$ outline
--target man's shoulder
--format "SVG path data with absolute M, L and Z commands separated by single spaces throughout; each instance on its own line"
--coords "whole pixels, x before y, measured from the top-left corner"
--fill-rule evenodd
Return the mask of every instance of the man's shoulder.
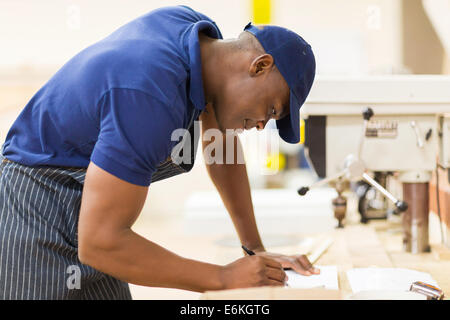
M 144 18 L 151 16 L 158 16 L 158 15 L 167 17 L 172 16 L 178 18 L 183 17 L 188 20 L 192 22 L 203 20 L 212 20 L 202 13 L 197 11 L 186 5 L 178 5 L 174 6 L 169 6 L 161 7 L 151 11 L 141 17 Z
M 98 43 L 88 48 L 70 60 L 60 71 L 57 77 L 63 82 L 74 82 L 92 87 L 100 88 L 98 93 L 107 91 L 112 88 L 128 88 L 147 92 L 168 104 L 173 100 L 177 89 L 189 77 L 188 60 L 179 52 L 159 44 L 157 40 L 148 39 L 144 41 L 134 39 L 122 40 L 122 41 Z M 65 75 L 71 74 L 70 78 Z
M 123 116 L 127 118 L 132 114 L 145 119 L 153 119 L 153 121 L 157 121 L 159 125 L 163 124 L 163 126 L 166 130 L 171 131 L 177 128 L 182 127 L 186 117 L 188 108 L 177 97 L 170 102 L 165 95 L 155 94 L 154 90 L 123 87 L 117 87 L 107 90 L 103 95 L 101 105 L 105 104 L 109 107 L 101 110 L 106 111 L 104 117 L 107 113 L 112 112 L 116 115 L 124 111 Z M 117 110 L 111 110 L 111 107 Z

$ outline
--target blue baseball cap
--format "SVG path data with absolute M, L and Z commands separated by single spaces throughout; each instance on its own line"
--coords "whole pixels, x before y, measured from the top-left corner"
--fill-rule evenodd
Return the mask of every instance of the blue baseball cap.
M 300 140 L 300 120 L 299 118 L 300 108 L 306 100 L 313 83 L 315 75 L 315 59 L 310 45 L 301 37 L 295 33 L 285 28 L 277 26 L 267 25 L 260 28 L 253 25 L 250 23 L 243 29 L 254 35 L 263 47 L 266 53 L 272 55 L 275 64 L 287 83 L 290 89 L 290 112 L 288 116 L 276 121 L 276 124 L 281 138 L 288 143 L 298 143 Z

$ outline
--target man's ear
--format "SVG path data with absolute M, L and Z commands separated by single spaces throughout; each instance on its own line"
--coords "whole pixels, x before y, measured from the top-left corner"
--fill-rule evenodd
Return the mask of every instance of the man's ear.
M 264 54 L 260 55 L 253 60 L 250 66 L 249 71 L 250 76 L 258 76 L 264 74 L 272 69 L 274 65 L 274 60 L 271 54 Z

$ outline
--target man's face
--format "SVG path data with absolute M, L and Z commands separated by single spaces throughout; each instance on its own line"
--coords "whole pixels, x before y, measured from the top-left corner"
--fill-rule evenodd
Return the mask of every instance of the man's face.
M 259 130 L 263 129 L 270 119 L 281 119 L 289 113 L 289 87 L 277 69 L 272 69 L 264 74 L 239 78 L 229 81 L 213 103 L 217 122 L 221 131 L 225 132 L 226 129 L 250 129 L 255 127 Z

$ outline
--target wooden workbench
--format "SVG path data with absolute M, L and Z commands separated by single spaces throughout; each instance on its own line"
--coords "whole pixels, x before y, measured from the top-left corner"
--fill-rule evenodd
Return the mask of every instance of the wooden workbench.
M 346 271 L 353 268 L 377 267 L 392 268 L 406 268 L 429 273 L 437 282 L 444 292 L 450 292 L 450 260 L 441 260 L 434 250 L 436 246 L 432 245 L 432 252 L 428 253 L 414 254 L 404 252 L 402 246 L 402 232 L 397 225 L 391 225 L 386 221 L 372 221 L 367 225 L 353 225 L 347 226 L 343 229 L 335 230 L 334 235 L 334 242 L 327 252 L 318 260 L 317 265 L 337 265 L 339 274 L 339 286 L 344 297 L 349 296 L 352 292 L 346 275 Z
M 388 268 L 406 268 L 429 273 L 437 282 L 442 290 L 448 294 L 450 291 L 450 259 L 443 259 L 436 253 L 436 249 L 442 250 L 442 247 L 433 244 L 431 253 L 413 254 L 404 252 L 402 246 L 402 232 L 399 225 L 385 220 L 379 220 L 377 221 L 371 221 L 369 224 L 351 223 L 340 229 L 335 229 L 332 234 L 334 240 L 332 244 L 324 254 L 317 260 L 316 265 L 336 265 L 338 269 L 338 279 L 341 299 L 347 298 L 353 293 L 346 275 L 346 271 L 353 268 L 379 267 Z M 222 295 L 208 291 L 202 298 L 211 299 L 220 299 Z M 246 298 L 241 292 L 237 292 L 236 298 Z M 225 291 L 223 291 L 223 297 L 234 297 Z M 248 291 L 253 295 L 258 291 Z M 278 293 L 275 296 L 284 297 Z
M 346 275 L 346 271 L 352 268 L 377 266 L 406 268 L 429 273 L 437 282 L 443 291 L 450 295 L 450 249 L 443 249 L 437 245 L 432 245 L 432 253 L 414 254 L 403 252 L 401 224 L 397 221 L 373 220 L 365 225 L 359 223 L 357 218 L 349 219 L 343 229 L 335 229 L 330 232 L 334 239 L 333 243 L 323 255 L 317 260 L 316 265 L 334 265 L 338 267 L 339 285 L 343 299 L 352 293 Z M 224 239 L 224 235 L 188 235 L 184 233 L 182 220 L 178 219 L 170 220 L 166 219 L 159 221 L 151 218 L 147 221 L 142 221 L 135 229 L 138 233 L 180 255 L 194 259 L 223 265 L 229 263 L 242 256 L 242 250 L 237 246 L 224 246 L 219 244 Z M 150 288 L 130 285 L 134 299 L 197 299 L 202 298 L 202 294 L 183 290 L 159 288 Z M 265 241 L 267 249 L 274 252 L 289 254 L 300 253 L 296 245 L 276 246 L 272 247 Z M 438 248 L 448 254 L 446 258 L 440 258 L 436 252 Z M 297 235 L 299 240 L 302 237 Z

